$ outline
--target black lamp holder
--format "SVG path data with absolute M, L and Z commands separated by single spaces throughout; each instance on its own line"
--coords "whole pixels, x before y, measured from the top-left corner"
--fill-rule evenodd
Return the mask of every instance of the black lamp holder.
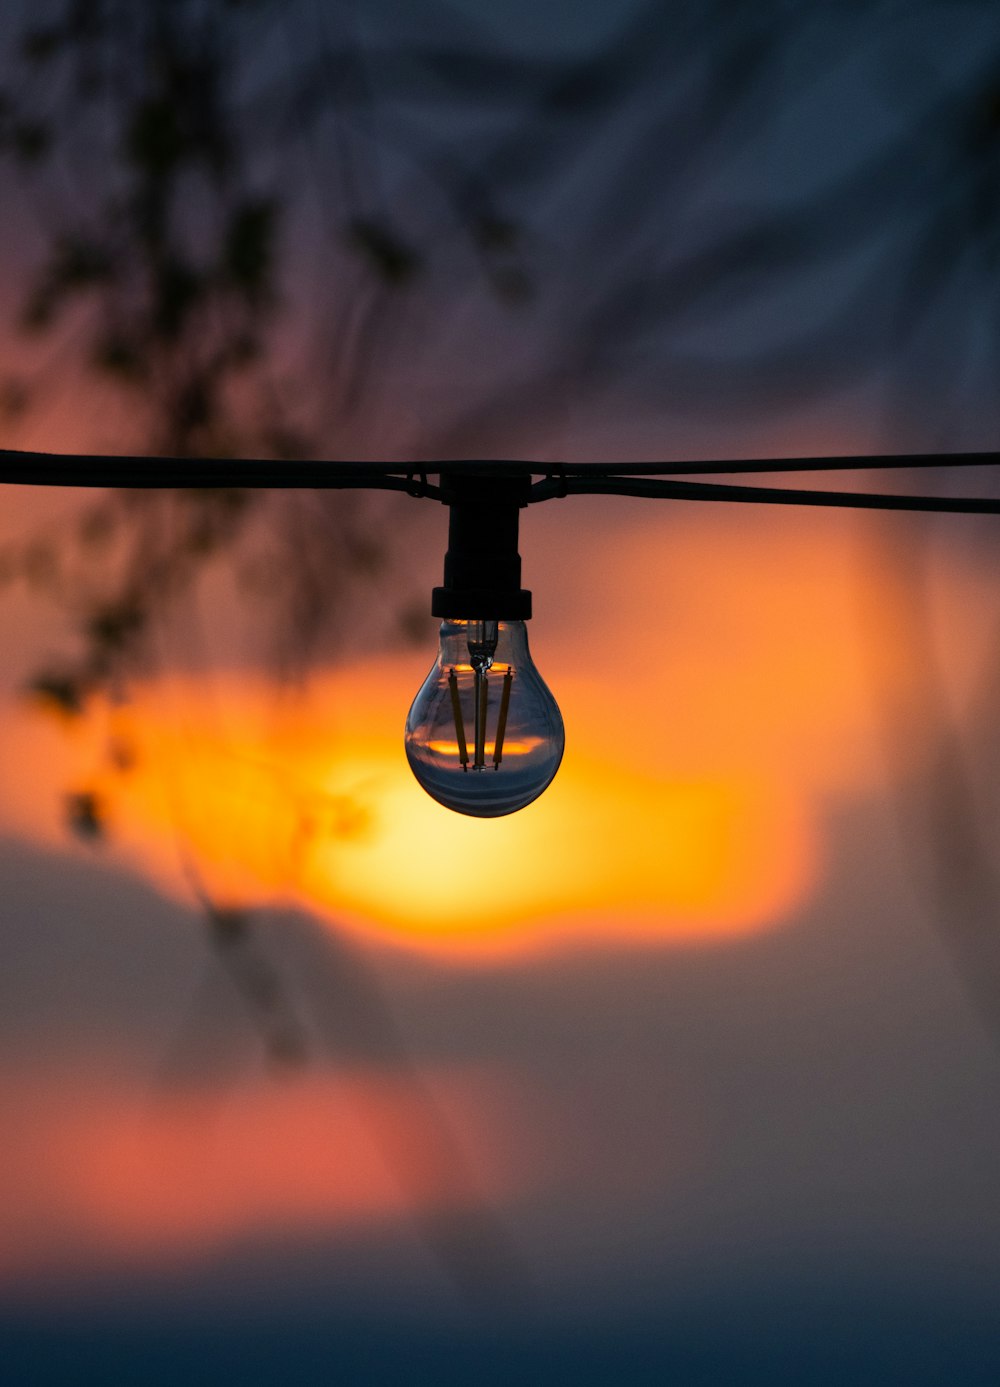
M 433 590 L 431 613 L 436 617 L 466 620 L 528 620 L 531 616 L 531 593 L 521 587 L 521 561 L 518 551 L 519 511 L 530 503 L 531 476 L 493 476 L 453 472 L 441 473 L 440 499 L 449 506 L 449 540 L 444 562 L 444 583 Z

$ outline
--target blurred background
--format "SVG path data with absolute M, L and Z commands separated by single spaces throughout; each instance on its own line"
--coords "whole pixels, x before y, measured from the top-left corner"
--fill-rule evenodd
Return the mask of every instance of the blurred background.
M 437 648 L 428 590 L 439 581 L 448 517 L 436 502 L 376 494 L 75 492 L 6 487 L 1 517 L 0 1340 L 10 1383 L 413 1381 L 996 1383 L 1000 1208 L 1000 878 L 997 873 L 1000 625 L 996 521 L 582 497 L 546 502 L 523 516 L 521 552 L 535 603 L 531 650 L 564 712 L 568 752 L 545 797 L 515 817 L 474 822 L 438 808 L 408 774 L 402 720 Z M 789 5 L 780 0 L 562 5 L 303 0 L 38 0 L 3 7 L 0 124 L 4 267 L 0 279 L 0 447 L 79 452 L 366 459 L 704 460 L 997 447 L 1000 39 L 986 0 Z M 838 474 L 843 486 L 996 495 L 994 469 Z

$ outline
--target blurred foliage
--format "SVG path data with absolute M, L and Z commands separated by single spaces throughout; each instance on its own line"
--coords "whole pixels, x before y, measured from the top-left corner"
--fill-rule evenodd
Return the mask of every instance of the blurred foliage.
M 86 360 L 144 409 L 148 450 L 204 455 L 269 453 L 286 433 L 300 450 L 363 456 L 374 426 L 401 391 L 412 401 L 414 348 L 456 377 L 450 399 L 420 402 L 420 421 L 383 430 L 380 451 L 404 456 L 500 451 L 547 431 L 565 391 L 614 399 L 641 392 L 652 409 L 701 417 L 786 411 L 884 370 L 936 375 L 938 425 L 959 372 L 986 370 L 996 344 L 981 339 L 1000 240 L 996 174 L 1000 152 L 1000 56 L 987 0 L 792 5 L 776 0 L 750 7 L 727 0 L 634 3 L 592 50 L 521 51 L 465 12 L 427 5 L 410 24 L 328 3 L 158 1 L 137 9 L 117 0 L 51 0 L 21 34 L 21 73 L 2 92 L 0 138 L 30 186 L 70 184 L 24 308 L 24 325 L 51 332 L 76 314 Z M 474 309 L 476 336 L 495 331 L 489 300 L 521 316 L 519 352 L 446 353 L 449 332 Z M 305 352 L 288 371 L 290 337 Z M 942 314 L 952 331 L 933 333 Z
M 93 395 L 103 430 L 140 452 L 196 456 L 438 456 L 535 452 L 572 397 L 609 408 L 717 420 L 783 413 L 877 375 L 933 435 L 961 430 L 961 399 L 999 363 L 993 297 L 1000 238 L 1000 48 L 985 0 L 803 5 L 708 0 L 634 3 L 591 48 L 519 49 L 467 12 L 427 5 L 410 23 L 326 3 L 202 0 L 46 0 L 23 22 L 0 95 L 0 144 L 45 230 L 19 313 L 22 331 L 52 346 L 51 360 L 0 387 L 0 418 L 11 441 L 62 392 Z M 282 660 L 299 661 L 331 634 L 354 583 L 381 581 L 390 557 L 360 498 L 209 491 L 163 495 L 119 492 L 90 507 L 75 528 L 9 548 L 0 569 L 60 604 L 79 634 L 79 655 L 38 674 L 32 692 L 69 715 L 155 660 L 155 632 L 219 559 L 230 561 L 249 602 L 268 610 Z M 395 636 L 418 628 L 404 592 Z M 431 393 L 428 366 L 452 387 Z M 504 317 L 517 329 L 504 346 Z
M 0 145 L 44 231 L 19 311 L 19 329 L 52 349 L 34 372 L 9 376 L 0 386 L 0 411 L 9 440 L 54 409 L 61 395 L 96 401 L 101 446 L 165 455 L 294 457 L 364 451 L 364 429 L 386 409 L 385 354 L 436 249 L 404 223 L 408 208 L 378 187 L 402 140 L 372 138 L 367 58 L 335 7 L 287 7 L 270 0 L 242 4 L 160 0 L 138 8 L 115 0 L 53 0 L 32 9 L 19 33 L 0 94 Z M 38 675 L 32 691 L 69 715 L 155 658 L 151 631 L 219 558 L 229 559 L 250 600 L 269 609 L 282 662 L 301 662 L 332 627 L 353 581 L 376 581 L 385 568 L 384 542 L 366 522 L 363 499 L 319 496 L 309 499 L 227 491 L 109 496 L 84 515 L 79 527 L 9 548 L 4 570 L 60 604 L 80 634 L 80 655 Z M 518 224 L 453 169 L 440 172 L 440 191 L 452 204 L 487 293 L 513 307 L 527 296 Z M 303 229 L 303 205 L 316 196 L 327 203 L 326 225 L 318 235 Z M 307 320 L 313 304 L 322 306 L 319 348 Z M 428 57 L 427 85 L 433 89 L 438 62 Z
M 542 455 L 573 403 L 611 420 L 739 421 L 781 417 L 875 380 L 897 447 L 965 446 L 995 433 L 1000 237 L 1000 39 L 993 0 L 878 0 L 794 5 L 786 0 L 639 0 L 589 48 L 555 44 L 537 52 L 440 0 L 398 14 L 311 0 L 39 0 L 21 30 L 0 91 L 0 150 L 43 231 L 17 321 L 41 364 L 0 381 L 0 423 L 9 446 L 62 395 L 94 402 L 77 444 L 153 455 L 423 457 Z M 360 497 L 214 491 L 101 495 L 75 519 L 0 552 L 0 582 L 19 579 L 57 603 L 79 638 L 74 652 L 37 673 L 29 694 L 71 719 L 157 663 L 159 634 L 218 560 L 228 562 L 287 665 L 329 638 L 356 582 L 378 583 L 392 557 Z M 211 939 L 275 1063 L 298 1065 L 311 1040 L 246 915 L 211 900 L 190 868 Z M 338 942 L 342 954 L 321 1025 L 340 1019 L 405 1074 L 406 1053 L 364 964 Z M 416 1130 L 448 1187 L 462 1182 L 461 1162 L 428 1098 L 416 1090 Z M 80 839 L 102 843 L 111 822 L 106 796 L 86 787 L 65 796 L 66 824 Z M 438 1222 L 425 1235 L 452 1265 L 492 1245 L 498 1267 L 507 1255 L 494 1229 L 448 1233 Z M 131 774 L 136 749 L 112 737 L 105 752 L 111 773 Z M 416 636 L 422 625 L 402 593 L 394 634 Z M 357 806 L 335 806 L 333 832 L 358 832 Z M 947 746 L 947 718 L 930 729 Z
M 99 841 L 104 837 L 106 829 L 106 809 L 100 797 L 90 791 L 80 791 L 68 795 L 66 799 L 66 813 L 68 825 L 77 836 L 85 841 Z
M 536 452 L 573 398 L 614 412 L 734 420 L 781 414 L 878 377 L 895 426 L 961 444 L 965 401 L 998 366 L 994 276 L 1000 245 L 1000 48 L 985 0 L 796 5 L 728 0 L 637 1 L 590 48 L 556 44 L 532 53 L 465 12 L 430 3 L 408 20 L 326 3 L 202 0 L 46 0 L 24 21 L 0 95 L 0 146 L 46 231 L 20 308 L 21 330 L 53 349 L 37 370 L 2 382 L 0 414 L 10 441 L 63 392 L 92 395 L 102 428 L 136 451 L 193 456 L 464 456 Z M 155 659 L 155 631 L 219 559 L 229 561 L 250 602 L 268 609 L 284 661 L 303 659 L 332 632 L 353 583 L 381 581 L 391 556 L 360 498 L 209 491 L 161 495 L 124 492 L 101 499 L 74 529 L 9 548 L 0 569 L 60 603 L 80 637 L 78 655 L 38 674 L 33 693 L 70 714 Z M 395 635 L 416 630 L 405 593 Z

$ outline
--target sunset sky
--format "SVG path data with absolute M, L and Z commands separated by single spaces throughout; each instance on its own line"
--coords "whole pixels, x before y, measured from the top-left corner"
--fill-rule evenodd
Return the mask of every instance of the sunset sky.
M 437 649 L 429 591 L 440 579 L 448 516 L 436 502 L 385 496 L 360 502 L 359 523 L 387 543 L 387 567 L 351 585 L 332 640 L 292 679 L 265 658 L 264 621 L 225 550 L 207 562 L 194 601 L 163 619 L 156 660 L 72 719 L 24 695 L 31 678 L 80 649 L 71 605 L 53 606 L 43 583 L 8 582 L 0 603 L 0 934 L 0 1341 L 17 1383 L 74 1381 L 319 1380 L 550 1381 L 995 1382 L 1000 1241 L 1000 1006 L 990 908 L 996 850 L 996 524 L 989 519 L 881 520 L 826 511 L 573 497 L 534 506 L 521 519 L 524 583 L 535 593 L 530 647 L 566 721 L 566 759 L 543 798 L 510 818 L 474 821 L 439 808 L 412 779 L 402 747 L 403 719 Z M 829 328 L 829 388 L 754 387 L 758 339 L 795 373 L 796 344 L 863 290 L 882 245 L 861 238 L 844 260 L 795 261 L 724 307 L 709 296 L 671 331 L 622 327 L 620 357 L 580 350 L 578 381 L 559 378 L 560 346 L 575 347 L 570 309 L 597 305 L 601 240 L 623 293 L 667 213 L 653 198 L 612 235 L 599 202 L 631 150 L 638 182 L 659 167 L 654 79 L 645 102 L 624 94 L 579 168 L 555 129 L 547 175 L 498 164 L 540 267 L 540 304 L 518 320 L 436 265 L 373 355 L 382 374 L 336 439 L 360 456 L 425 448 L 548 458 L 757 456 L 996 446 L 996 403 L 983 387 L 995 347 L 984 329 L 952 380 L 934 375 L 950 341 L 967 343 L 969 280 L 901 364 L 887 349 L 849 371 L 863 329 Z M 887 147 L 916 114 L 878 65 L 889 31 L 876 24 L 854 57 L 766 119 L 756 139 L 714 134 L 707 103 L 690 131 L 705 147 L 662 255 L 694 270 L 720 208 L 735 228 L 838 182 L 863 153 Z M 0 445 L 66 451 L 133 446 L 137 417 L 67 355 L 66 376 L 0 435 Z M 518 44 L 466 0 L 447 33 L 460 50 L 482 44 L 541 58 L 604 50 L 606 16 L 522 6 Z M 92 497 L 8 487 L 0 520 L 0 557 L 67 533 Z M 11 320 L 36 256 L 37 189 L 12 194 L 0 356 L 11 374 L 36 362 Z M 325 252 L 307 211 L 295 227 L 281 349 L 300 362 L 312 283 L 343 270 L 343 247 Z M 953 53 L 938 60 L 933 22 L 906 24 L 896 54 L 951 89 L 978 72 L 981 10 L 968 5 Z M 67 829 L 67 796 L 95 796 L 107 831 L 89 841 Z M 988 489 L 995 476 L 879 476 L 878 487 Z M 389 194 L 422 208 L 423 185 L 392 155 L 383 169 Z M 406 23 L 372 15 L 362 33 L 415 45 Z M 284 520 L 278 501 L 255 517 L 255 543 Z M 401 635 L 402 607 L 427 611 L 414 641 Z M 814 32 L 792 53 L 820 62 Z M 525 421 L 506 422 L 523 381 Z M 422 136 L 436 150 L 440 111 Z M 833 485 L 874 485 L 850 472 Z

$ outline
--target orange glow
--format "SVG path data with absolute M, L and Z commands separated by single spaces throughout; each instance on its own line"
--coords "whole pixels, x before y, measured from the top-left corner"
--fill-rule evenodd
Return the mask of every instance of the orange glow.
M 146 1091 L 89 1076 L 28 1073 L 0 1078 L 5 1111 L 31 1117 L 11 1126 L 0 1149 L 0 1180 L 7 1195 L 0 1216 L 0 1283 L 12 1281 L 27 1270 L 54 1267 L 80 1256 L 141 1263 L 191 1257 L 217 1246 L 239 1232 L 335 1230 L 511 1198 L 530 1169 L 540 1171 L 545 1161 L 508 1110 L 512 1098 L 501 1072 L 481 1068 L 423 1073 L 460 1139 L 466 1162 L 457 1171 L 454 1158 L 443 1159 L 436 1130 L 405 1080 L 374 1070 L 338 1071 L 335 1079 L 316 1074 L 280 1085 L 264 1084 L 232 1094 L 190 1091 L 154 1102 Z M 514 1125 L 518 1132 L 516 1150 L 508 1134 Z
M 151 877 L 167 892 L 189 898 L 191 863 L 219 902 L 289 901 L 351 927 L 412 948 L 485 956 L 581 939 L 711 940 L 775 924 L 790 916 L 819 880 L 826 804 L 868 790 L 879 771 L 872 740 L 866 672 L 857 647 L 853 551 L 835 529 L 757 524 L 715 518 L 674 531 L 669 548 L 654 522 L 633 529 L 626 549 L 591 552 L 588 563 L 603 574 L 606 607 L 547 628 L 534 653 L 563 710 L 568 744 L 562 770 L 539 802 L 497 821 L 465 818 L 438 807 L 413 781 L 402 750 L 402 723 L 433 646 L 422 656 L 382 657 L 316 675 L 307 693 L 293 698 L 257 675 L 165 678 L 135 689 L 132 703 L 102 712 L 73 733 L 77 779 L 67 784 L 65 737 L 26 712 L 11 713 L 0 727 L 0 814 L 7 830 L 66 846 L 57 810 L 66 789 L 94 786 L 108 797 L 113 860 Z M 109 738 L 135 749 L 136 769 L 112 775 L 100 753 Z M 662 594 L 652 615 L 627 598 L 638 589 Z
M 463 674 L 472 675 L 476 672 L 470 662 L 448 662 L 447 666 L 448 670 L 454 670 L 456 674 Z M 505 674 L 510 668 L 509 664 L 499 660 L 494 660 L 489 667 L 489 676 L 494 677 Z
M 503 740 L 503 755 L 505 759 L 527 754 L 536 749 L 541 743 L 541 738 L 508 739 Z M 457 758 L 459 754 L 458 741 L 432 740 L 427 742 L 428 748 L 436 753 Z M 484 746 L 484 754 L 487 759 L 492 759 L 495 749 L 495 741 L 485 741 Z
M 265 683 L 214 681 L 214 694 L 228 712 L 223 736 L 205 714 L 208 699 L 199 681 L 176 681 L 139 691 L 134 704 L 111 715 L 118 736 L 127 735 L 137 748 L 138 768 L 108 785 L 117 853 L 173 894 L 188 896 L 183 862 L 194 859 L 213 897 L 233 904 L 280 898 L 400 942 L 436 950 L 494 952 L 553 943 L 560 936 L 698 937 L 741 932 L 782 916 L 808 886 L 816 856 L 813 828 L 793 793 L 758 776 L 654 777 L 642 768 L 570 753 L 548 794 L 527 810 L 502 820 L 480 821 L 443 811 L 415 783 L 403 755 L 397 715 L 404 703 L 384 668 L 361 667 L 317 680 L 309 701 L 271 716 L 267 741 L 251 730 L 267 721 L 273 693 Z M 65 786 L 65 763 L 57 754 L 42 771 L 38 734 L 11 747 L 4 769 L 15 772 L 19 752 L 33 772 L 20 778 L 19 811 L 52 842 L 61 840 L 53 811 Z M 333 736 L 328 709 L 352 709 L 350 736 Z

